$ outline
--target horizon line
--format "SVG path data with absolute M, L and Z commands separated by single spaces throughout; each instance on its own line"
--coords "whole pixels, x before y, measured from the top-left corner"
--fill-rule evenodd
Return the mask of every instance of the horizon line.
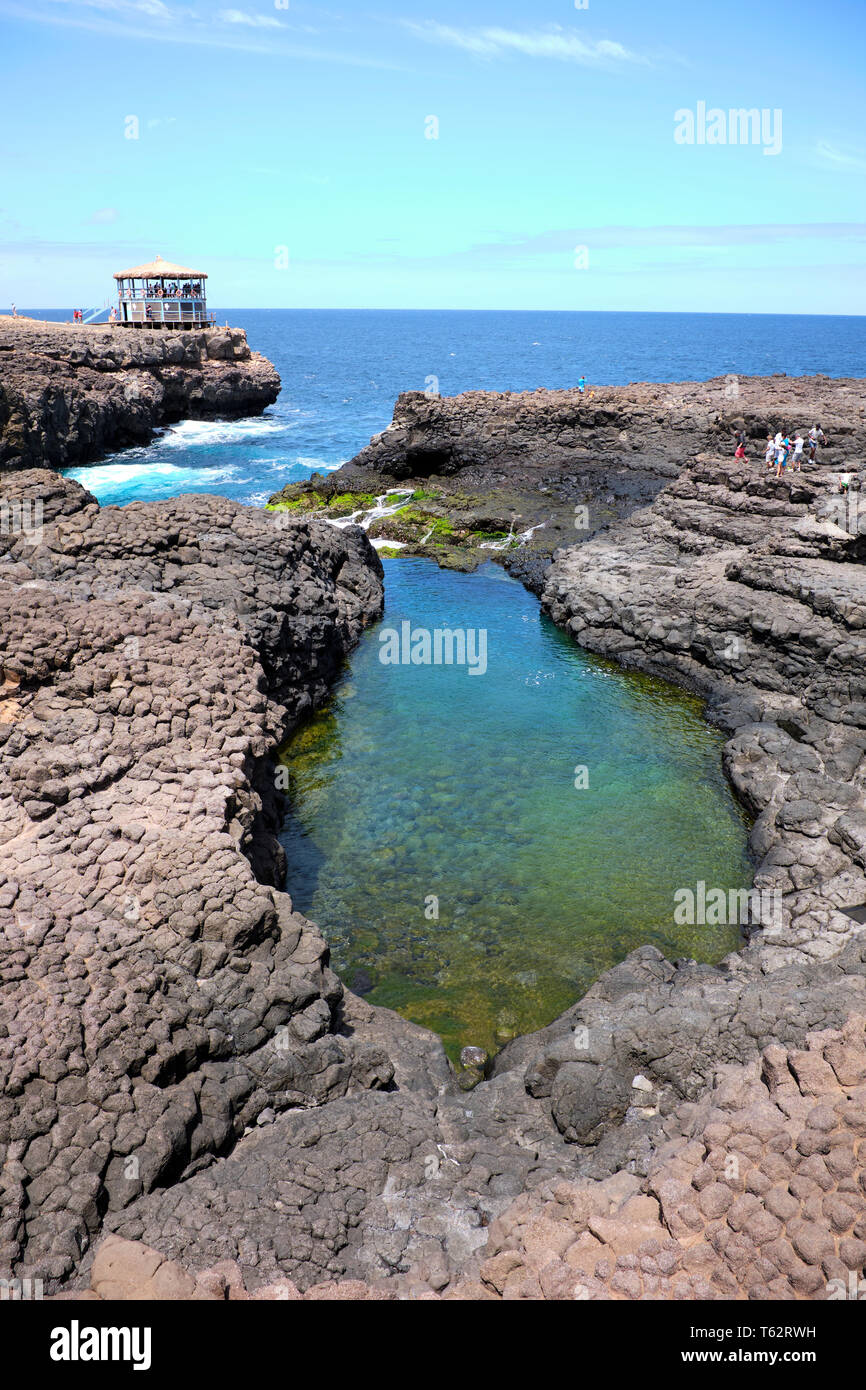
M 806 313 L 787 310 L 750 311 L 617 309 L 509 308 L 378 306 L 286 306 L 223 305 L 215 306 L 212 312 L 229 312 L 366 313 L 439 313 L 514 314 L 595 314 L 625 315 L 640 314 L 660 316 L 698 315 L 720 317 L 866 318 L 866 311 L 859 313 Z M 23 308 L 18 311 L 19 318 L 42 312 L 71 312 L 74 306 L 41 306 L 37 308 Z M 1 310 L 0 317 L 13 317 L 9 310 Z M 99 312 L 109 313 L 110 305 Z M 103 326 L 94 323 L 86 326 Z

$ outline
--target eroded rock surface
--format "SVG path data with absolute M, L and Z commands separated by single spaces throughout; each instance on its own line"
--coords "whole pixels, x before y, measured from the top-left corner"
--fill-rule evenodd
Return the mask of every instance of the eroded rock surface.
M 862 1297 L 866 1249 L 866 1017 L 851 1014 L 841 1029 L 809 1033 L 802 1049 L 772 1044 L 746 1065 L 719 1065 L 713 1084 L 697 1103 L 681 1105 L 650 1151 L 643 1176 L 624 1169 L 603 1179 L 552 1178 L 521 1194 L 490 1224 L 483 1246 L 470 1250 L 456 1276 L 436 1249 L 399 1278 L 333 1278 L 300 1287 L 289 1274 L 298 1243 L 290 1238 L 291 1216 L 285 1224 L 288 1255 L 276 1260 L 285 1272 L 265 1283 L 252 1282 L 237 1259 L 225 1258 L 195 1272 L 142 1242 L 109 1236 L 98 1249 L 84 1297 L 101 1299 L 318 1300 L 446 1299 L 563 1300 L 737 1300 L 854 1299 Z M 279 1187 L 275 1203 L 290 1211 L 294 1194 Z M 368 1097 L 363 1104 L 385 1106 L 388 1097 Z M 308 1169 L 300 1168 L 306 1190 Z
M 266 1110 L 319 1102 L 357 1087 L 387 1085 L 392 1068 L 381 1050 L 333 1038 L 333 1012 L 343 994 L 318 931 L 295 913 L 285 893 L 272 753 L 288 727 L 328 690 L 344 656 L 382 606 L 382 566 L 362 534 L 303 524 L 281 526 L 261 512 L 208 496 L 101 510 L 85 490 L 50 473 L 23 471 L 6 481 L 7 494 L 44 503 L 41 535 L 3 534 L 0 572 L 0 934 L 3 988 L 0 997 L 0 1147 L 3 1191 L 0 1260 L 4 1270 L 25 1260 L 51 1282 L 69 1276 L 105 1214 L 225 1148 Z
M 866 412 L 860 380 L 778 376 L 764 377 L 724 377 L 704 382 L 644 383 L 565 390 L 514 393 L 466 392 L 451 398 L 410 391 L 398 397 L 391 425 L 354 458 L 353 464 L 398 479 L 444 476 L 483 467 L 488 478 L 498 471 L 534 471 L 536 477 L 582 471 L 603 456 L 608 468 L 617 461 L 624 468 L 656 472 L 671 478 L 698 453 L 728 445 L 739 428 L 751 439 L 764 440 L 767 433 L 821 425 L 833 446 L 862 455 L 866 447 Z

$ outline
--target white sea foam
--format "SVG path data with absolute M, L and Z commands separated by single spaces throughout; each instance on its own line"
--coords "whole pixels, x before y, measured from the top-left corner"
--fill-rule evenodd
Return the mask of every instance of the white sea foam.
M 378 496 L 374 507 L 369 510 L 359 510 L 353 513 L 348 517 L 337 520 L 326 518 L 327 523 L 338 529 L 344 529 L 351 525 L 360 525 L 363 529 L 368 530 L 373 522 L 382 518 L 392 515 L 404 506 L 407 498 L 412 495 L 412 488 L 395 488 Z M 398 501 L 386 506 L 387 497 L 396 497 Z
M 512 518 L 509 530 L 507 536 L 499 540 L 486 542 L 479 545 L 478 549 L 489 549 L 493 551 L 500 551 L 508 549 L 514 537 L 514 519 Z
M 288 427 L 284 421 L 262 417 L 247 418 L 249 419 L 215 421 L 197 420 L 185 420 L 169 427 L 159 441 L 163 447 L 184 448 L 230 444 L 263 438 L 283 431 Z
M 162 462 L 142 462 L 140 463 L 107 463 L 66 470 L 66 476 L 70 477 L 97 494 L 120 487 L 133 488 L 139 483 L 156 479 L 168 481 L 173 485 L 184 483 L 204 485 L 221 484 L 237 481 L 237 468 L 233 467 L 193 469 Z

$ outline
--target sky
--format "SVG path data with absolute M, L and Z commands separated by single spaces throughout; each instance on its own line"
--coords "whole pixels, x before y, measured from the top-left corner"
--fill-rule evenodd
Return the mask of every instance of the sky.
M 861 314 L 866 312 L 866 10 L 863 0 L 724 0 L 462 0 L 322 6 L 299 0 L 237 0 L 238 8 L 196 0 L 0 0 L 0 308 L 97 306 L 114 293 L 112 273 L 160 256 L 209 273 L 209 303 L 223 307 L 562 309 Z M 755 126 L 730 114 L 757 111 Z

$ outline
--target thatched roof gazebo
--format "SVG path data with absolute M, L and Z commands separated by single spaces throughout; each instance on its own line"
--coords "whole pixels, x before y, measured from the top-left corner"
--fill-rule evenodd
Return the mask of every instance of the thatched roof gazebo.
M 115 273 L 118 289 L 118 303 L 115 320 L 123 326 L 159 328 L 195 328 L 209 326 L 214 320 L 207 313 L 205 287 L 207 273 L 164 260 L 158 255 L 152 262 Z

